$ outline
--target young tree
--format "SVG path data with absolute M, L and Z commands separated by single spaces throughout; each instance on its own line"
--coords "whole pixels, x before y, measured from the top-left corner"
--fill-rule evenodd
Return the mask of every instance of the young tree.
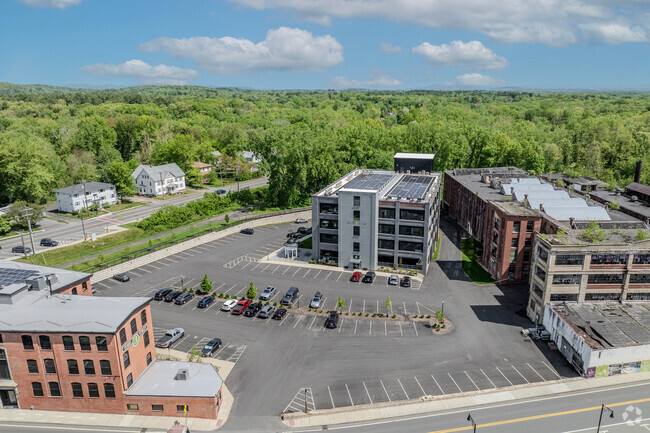
M 11 224 L 9 220 L 9 219 L 4 216 L 0 216 L 0 235 L 8 234 L 11 230 Z
M 257 292 L 253 282 L 250 282 L 248 291 L 247 292 L 246 297 L 249 299 L 253 299 L 257 296 Z
M 201 282 L 201 289 L 205 292 L 210 292 L 212 289 L 212 285 L 213 287 L 212 281 L 208 278 L 207 274 L 205 274 Z
M 39 221 L 43 218 L 43 211 L 42 206 L 32 203 L 28 203 L 24 201 L 18 201 L 11 206 L 6 214 L 7 218 L 17 224 L 23 227 L 27 227 L 28 225 L 27 218 L 24 214 L 23 210 L 27 208 L 33 209 L 30 211 L 31 215 L 29 218 L 32 224 L 33 224 Z
M 135 182 L 131 175 L 132 171 L 130 168 L 128 163 L 121 161 L 115 161 L 108 167 L 107 174 L 111 183 L 115 184 L 118 193 L 120 197 L 129 196 L 134 196 L 137 192 Z
M 439 308 L 435 313 L 436 320 L 437 320 L 439 324 L 444 324 L 444 321 L 445 317 L 441 310 Z
M 392 303 L 390 297 L 388 297 L 385 303 L 387 310 L 387 314 L 390 314 L 392 309 Z
M 340 312 L 345 306 L 345 300 L 340 297 L 338 297 L 337 302 L 337 308 Z
M 229 224 L 230 218 L 228 214 L 225 214 L 224 219 L 224 221 L 227 223 L 225 224 Z

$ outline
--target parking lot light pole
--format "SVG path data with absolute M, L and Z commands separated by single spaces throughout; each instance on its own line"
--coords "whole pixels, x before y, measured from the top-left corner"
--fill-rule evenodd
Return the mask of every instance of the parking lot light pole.
M 477 426 L 471 415 L 471 413 L 468 413 L 467 420 L 468 421 L 470 421 L 473 427 L 473 432 L 475 433 L 476 431 Z
M 444 299 L 442 302 L 441 308 L 441 312 L 444 316 Z
M 609 416 L 610 418 L 614 418 L 614 412 L 608 407 L 603 404 L 602 404 L 600 413 L 598 425 L 597 429 L 597 433 L 599 433 L 603 414 L 603 412 L 606 408 L 609 412 Z
M 184 287 L 184 276 L 182 275 L 180 276 L 181 280 L 181 291 Z

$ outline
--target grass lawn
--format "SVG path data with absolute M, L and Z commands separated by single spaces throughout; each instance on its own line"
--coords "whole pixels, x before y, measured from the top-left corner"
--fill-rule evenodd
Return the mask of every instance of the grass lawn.
M 306 239 L 299 242 L 298 244 L 300 248 L 311 249 L 312 247 L 312 237 L 310 237 Z
M 181 193 L 171 194 L 167 194 L 163 196 L 159 196 L 153 197 L 154 199 L 159 200 L 169 200 L 180 197 L 186 195 L 198 194 L 198 191 L 190 189 L 187 189 Z
M 435 247 L 435 251 L 433 256 L 433 260 L 437 260 L 439 257 L 440 250 L 441 236 L 440 232 L 439 230 L 437 241 Z
M 475 242 L 473 238 L 463 238 L 461 241 L 462 263 L 463 270 L 472 281 L 477 284 L 490 284 L 494 282 L 490 274 L 476 261 L 475 254 Z
M 110 212 L 117 212 L 136 207 L 143 206 L 145 205 L 145 203 L 137 202 L 123 202 L 117 204 L 105 207 L 105 209 L 109 211 Z
M 78 219 L 82 218 L 86 220 L 94 218 L 98 216 L 102 216 L 107 214 L 107 211 L 94 211 L 90 210 L 87 214 L 85 210 L 81 210 L 77 215 L 70 213 L 61 212 L 57 212 L 56 215 L 61 217 L 74 219 Z

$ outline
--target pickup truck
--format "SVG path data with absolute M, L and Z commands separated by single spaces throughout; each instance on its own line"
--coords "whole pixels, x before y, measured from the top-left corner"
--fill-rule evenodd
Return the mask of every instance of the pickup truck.
M 184 328 L 175 328 L 167 331 L 165 333 L 162 337 L 160 337 L 156 343 L 156 347 L 167 348 L 171 346 L 175 342 L 184 336 Z

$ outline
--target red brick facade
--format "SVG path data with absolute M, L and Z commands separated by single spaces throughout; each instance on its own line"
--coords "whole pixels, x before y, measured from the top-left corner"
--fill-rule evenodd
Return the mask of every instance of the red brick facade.
M 58 290 L 56 290 L 56 293 L 61 294 L 72 294 L 88 296 L 92 296 L 91 284 L 90 279 L 90 275 L 87 279 L 80 281 L 68 286 Z

